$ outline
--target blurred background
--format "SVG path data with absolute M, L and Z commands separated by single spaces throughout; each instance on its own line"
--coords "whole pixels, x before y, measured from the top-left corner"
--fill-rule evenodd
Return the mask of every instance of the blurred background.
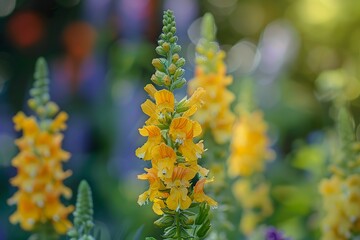
M 25 239 L 28 235 L 15 226 L 9 224 L 8 217 L 16 208 L 7 206 L 6 201 L 16 190 L 7 181 L 17 173 L 9 164 L 17 152 L 13 141 L 20 135 L 14 131 L 12 117 L 20 110 L 30 113 L 26 105 L 33 79 L 33 73 L 36 59 L 43 55 L 49 63 L 51 98 L 70 115 L 65 136 L 63 148 L 72 154 L 71 160 L 65 165 L 65 169 L 72 169 L 73 175 L 65 183 L 75 191 L 80 179 L 88 179 L 93 191 L 96 224 L 105 239 L 142 239 L 146 236 L 159 236 L 161 230 L 152 225 L 156 217 L 149 206 L 138 207 L 137 196 L 145 190 L 146 184 L 136 179 L 136 175 L 142 173 L 146 163 L 136 158 L 134 152 L 144 141 L 136 130 L 142 126 L 146 118 L 139 106 L 147 98 L 143 88 L 154 71 L 150 61 L 155 57 L 156 42 L 161 30 L 162 11 L 168 9 L 174 10 L 182 56 L 186 59 L 186 78 L 190 80 L 194 72 L 195 45 L 199 39 L 201 16 L 208 11 L 214 15 L 218 30 L 217 37 L 222 49 L 226 51 L 228 72 L 234 76 L 234 84 L 231 89 L 236 94 L 240 91 L 237 87 L 242 78 L 252 78 L 255 83 L 255 98 L 269 125 L 269 133 L 278 158 L 269 166 L 268 177 L 275 186 L 272 192 L 276 212 L 268 221 L 271 225 L 282 226 L 295 239 L 318 239 L 319 200 L 316 184 L 324 174 L 329 155 L 325 149 L 331 149 L 332 145 L 324 140 L 333 126 L 331 104 L 325 100 L 332 100 L 340 94 L 351 103 L 351 108 L 357 122 L 360 105 L 359 97 L 360 31 L 360 1 L 346 0 L 279 0 L 275 1 L 255 0 L 87 0 L 0 0 L 0 240 L 11 239 Z M 75 204 L 74 196 L 68 203 Z M 185 89 L 177 95 L 185 95 Z

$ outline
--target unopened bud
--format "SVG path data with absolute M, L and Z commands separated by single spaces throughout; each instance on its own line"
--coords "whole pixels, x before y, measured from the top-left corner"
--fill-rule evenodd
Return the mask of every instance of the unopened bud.
M 176 64 L 177 67 L 181 67 L 185 65 L 185 59 L 183 58 L 181 58 L 177 60 L 175 64 Z
M 177 53 L 181 51 L 181 46 L 179 45 L 175 45 L 175 46 L 173 50 L 174 53 Z
M 170 44 L 166 42 L 162 44 L 162 47 L 165 53 L 166 52 L 167 53 L 170 49 Z
M 31 109 L 35 110 L 37 106 L 36 100 L 34 99 L 29 99 L 28 101 L 28 105 Z
M 172 58 L 172 62 L 175 63 L 179 60 L 180 57 L 177 53 L 173 55 Z
M 166 75 L 163 79 L 163 81 L 164 85 L 169 86 L 171 85 L 171 80 L 170 76 Z
M 174 89 L 183 87 L 186 82 L 187 81 L 183 78 L 180 79 L 175 82 L 174 83 Z
M 181 68 L 177 68 L 179 69 L 176 69 L 174 76 L 174 79 L 176 79 L 180 77 L 184 74 L 185 70 Z
M 160 59 L 156 58 L 152 60 L 152 64 L 156 69 L 160 71 L 164 71 L 165 69 L 163 64 Z
M 162 56 L 166 56 L 166 53 L 161 46 L 158 46 L 158 48 L 157 46 L 155 50 L 157 53 L 158 54 Z
M 151 77 L 151 81 L 155 83 L 155 84 L 160 86 L 163 85 L 162 80 L 161 82 L 161 78 L 157 77 L 154 73 Z
M 168 68 L 169 73 L 173 75 L 177 69 L 176 65 L 172 63 Z

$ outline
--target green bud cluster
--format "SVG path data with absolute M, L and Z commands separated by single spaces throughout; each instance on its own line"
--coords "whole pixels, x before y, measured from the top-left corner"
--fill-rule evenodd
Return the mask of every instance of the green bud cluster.
M 75 212 L 73 213 L 74 217 L 74 227 L 67 233 L 71 240 L 95 240 L 95 238 L 90 234 L 94 226 L 93 219 L 93 203 L 91 189 L 87 182 L 84 179 L 80 184 L 78 190 L 76 206 Z
M 36 64 L 34 76 L 35 80 L 33 87 L 30 91 L 31 97 L 28 102 L 29 107 L 38 115 L 41 120 L 44 120 L 52 117 L 59 111 L 59 107 L 54 102 L 50 101 L 49 89 L 48 84 L 49 86 L 48 69 L 47 64 L 44 58 L 40 57 L 37 61 Z
M 211 226 L 210 222 L 209 213 L 210 208 L 208 204 L 204 203 L 198 204 L 193 204 L 192 207 L 199 207 L 198 213 L 196 214 L 191 211 L 186 210 L 182 210 L 174 212 L 169 210 L 165 212 L 163 216 L 153 223 L 158 227 L 165 228 L 164 233 L 162 237 L 165 239 L 205 239 L 209 231 Z
M 196 47 L 197 56 L 196 57 L 196 64 L 203 66 L 206 73 L 215 72 L 213 71 L 217 69 L 216 66 L 218 59 L 217 55 L 220 50 L 218 44 L 215 40 L 216 28 L 215 22 L 213 17 L 211 13 L 206 13 L 203 18 L 202 22 L 201 31 L 201 38 L 199 42 Z
M 179 56 L 178 54 L 181 50 L 181 46 L 177 44 L 178 38 L 175 34 L 176 34 L 176 30 L 175 19 L 172 11 L 169 10 L 164 12 L 163 21 L 163 25 L 162 32 L 158 41 L 158 47 L 154 50 L 162 57 L 153 59 L 152 64 L 156 70 L 155 74 L 152 75 L 151 79 L 155 84 L 159 86 L 163 86 L 168 89 L 172 91 L 175 89 L 180 88 L 187 82 L 183 77 L 185 70 L 181 67 L 183 67 L 185 63 L 185 59 Z
M 344 170 L 350 174 L 353 172 L 359 172 L 360 168 L 360 159 L 359 155 L 360 151 L 360 143 L 356 141 L 355 135 L 354 122 L 350 113 L 344 106 L 339 109 L 337 125 L 340 142 L 342 155 L 340 163 L 340 167 Z

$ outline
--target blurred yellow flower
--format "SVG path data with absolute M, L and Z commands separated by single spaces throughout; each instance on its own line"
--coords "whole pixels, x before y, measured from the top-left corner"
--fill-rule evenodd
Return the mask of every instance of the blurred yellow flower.
M 262 113 L 258 111 L 253 113 L 243 112 L 234 127 L 231 145 L 231 154 L 228 160 L 229 168 L 229 175 L 234 177 L 239 176 L 249 176 L 253 174 L 264 170 L 265 161 L 273 159 L 273 152 L 269 148 L 270 142 L 266 134 L 267 126 L 263 119 Z
M 71 190 L 63 185 L 63 180 L 71 175 L 71 171 L 64 171 L 62 168 L 62 162 L 67 161 L 71 155 L 60 147 L 64 136 L 58 131 L 66 129 L 65 122 L 67 118 L 67 114 L 62 112 L 58 114 L 56 118 L 52 120 L 48 129 L 44 129 L 40 127 L 35 117 L 28 117 L 20 111 L 14 118 L 15 128 L 19 131 L 23 130 L 23 136 L 16 140 L 16 144 L 20 151 L 12 160 L 12 164 L 18 171 L 16 176 L 11 179 L 11 184 L 19 189 L 8 202 L 17 205 L 17 210 L 10 218 L 11 223 L 15 224 L 19 223 L 24 230 L 34 230 L 37 224 L 50 222 L 58 234 L 64 234 L 73 224 L 66 218 L 73 210 L 73 206 L 65 207 L 60 201 L 61 196 L 68 198 L 71 196 Z
M 360 232 L 360 175 L 354 174 L 342 179 L 338 175 L 334 175 L 330 178 L 321 181 L 319 189 L 323 198 L 324 210 L 324 216 L 322 222 L 322 240 L 349 239 L 355 232 Z
M 209 182 L 207 179 L 203 178 L 204 179 L 199 180 L 196 184 L 194 188 L 194 201 L 201 203 L 202 202 L 207 202 L 209 205 L 214 207 L 217 206 L 217 202 L 215 201 L 204 193 L 204 187 L 205 183 Z
M 210 129 L 216 142 L 220 144 L 227 142 L 230 139 L 232 128 L 235 118 L 234 114 L 230 111 L 230 105 L 234 99 L 234 94 L 227 90 L 227 86 L 232 83 L 232 76 L 226 76 L 226 67 L 223 60 L 225 56 L 225 53 L 217 48 L 205 48 L 199 43 L 197 50 L 200 55 L 205 55 L 205 57 L 198 57 L 197 65 L 196 66 L 194 79 L 189 83 L 188 92 L 191 94 L 196 93 L 196 91 L 199 87 L 204 88 L 203 107 L 193 116 L 201 125 L 205 130 Z

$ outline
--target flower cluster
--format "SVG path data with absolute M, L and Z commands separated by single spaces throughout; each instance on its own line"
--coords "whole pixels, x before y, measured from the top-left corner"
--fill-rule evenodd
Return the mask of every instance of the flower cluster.
M 229 175 L 233 177 L 240 176 L 245 177 L 250 176 L 255 173 L 261 172 L 264 170 L 265 162 L 273 158 L 273 152 L 269 148 L 269 140 L 266 134 L 267 126 L 263 119 L 262 113 L 259 111 L 251 112 L 243 111 L 240 115 L 240 117 L 236 123 L 233 130 L 233 136 L 231 144 L 231 154 L 228 160 L 229 168 Z
M 269 148 L 270 141 L 266 134 L 267 126 L 260 111 L 249 112 L 244 108 L 241 112 L 238 121 L 235 123 L 231 145 L 231 153 L 228 160 L 228 172 L 231 177 L 242 177 L 233 184 L 233 192 L 242 207 L 243 212 L 240 224 L 241 231 L 246 235 L 250 235 L 261 221 L 272 214 L 273 210 L 272 204 L 269 195 L 269 187 L 267 183 L 257 176 L 264 171 L 265 161 L 273 159 L 273 153 Z
M 324 179 L 320 182 L 319 189 L 323 199 L 323 204 L 324 216 L 322 222 L 322 239 L 333 240 L 351 239 L 356 236 L 360 231 L 360 186 L 359 163 L 359 155 L 360 143 L 355 138 L 353 121 L 349 112 L 343 107 L 339 109 L 339 113 L 337 123 L 338 127 L 339 142 L 341 147 L 341 154 L 340 161 L 334 161 L 334 163 L 331 167 L 332 173 L 330 177 Z
M 204 151 L 203 141 L 194 141 L 201 134 L 202 129 L 199 123 L 189 118 L 201 107 L 203 101 L 204 89 L 198 88 L 189 99 L 185 98 L 177 103 L 172 91 L 182 86 L 186 81 L 181 77 L 185 71 L 181 68 L 185 63 L 184 59 L 179 57 L 180 46 L 175 43 L 178 37 L 174 36 L 176 29 L 173 15 L 171 11 L 165 11 L 163 23 L 164 23 L 163 32 L 160 36 L 159 46 L 156 50 L 158 54 L 165 57 L 153 59 L 153 64 L 157 71 L 151 78 L 154 83 L 165 88 L 158 91 L 153 84 L 149 84 L 144 88 L 153 101 L 148 99 L 141 106 L 143 112 L 150 117 L 139 131 L 142 136 L 147 137 L 146 143 L 136 150 L 136 156 L 147 161 L 151 161 L 152 168 L 145 168 L 146 173 L 139 175 L 138 179 L 149 181 L 149 189 L 139 196 L 138 203 L 142 205 L 149 200 L 153 203 L 153 209 L 156 214 L 162 215 L 166 210 L 177 211 L 188 209 L 193 202 L 205 202 L 212 206 L 216 206 L 216 202 L 204 193 L 204 185 L 209 181 L 205 178 L 209 171 L 197 164 Z
M 249 235 L 254 229 L 260 221 L 264 218 L 272 214 L 273 210 L 272 204 L 269 195 L 269 186 L 265 183 L 261 183 L 257 186 L 253 187 L 249 180 L 243 179 L 245 180 L 238 180 L 233 186 L 233 191 L 236 198 L 240 203 L 243 209 L 243 215 L 240 224 L 241 229 L 245 235 Z
M 205 104 L 194 116 L 204 129 L 210 129 L 215 140 L 219 144 L 226 143 L 231 137 L 233 124 L 235 119 L 234 115 L 229 108 L 234 99 L 234 94 L 227 89 L 227 86 L 232 83 L 232 77 L 226 75 L 226 66 L 224 62 L 225 55 L 224 51 L 220 50 L 218 45 L 214 40 L 214 29 L 210 28 L 215 24 L 211 21 L 211 25 L 206 22 L 206 18 L 210 18 L 212 16 L 208 14 L 204 16 L 203 27 L 203 37 L 197 45 L 196 49 L 197 53 L 196 62 L 195 75 L 193 80 L 189 82 L 188 93 L 193 94 L 199 86 L 200 87 L 204 88 L 206 92 L 204 99 Z
M 320 184 L 320 192 L 324 200 L 324 209 L 326 214 L 322 223 L 322 230 L 323 232 L 322 239 L 331 240 L 342 240 L 350 239 L 353 232 L 360 232 L 360 209 L 359 205 L 360 201 L 360 177 L 358 174 L 348 175 L 345 179 L 335 175 L 330 178 L 322 180 Z
M 37 79 L 31 92 L 33 98 L 29 100 L 29 106 L 38 114 L 39 118 L 32 116 L 27 117 L 24 113 L 20 112 L 14 117 L 15 129 L 23 132 L 23 136 L 16 140 L 16 144 L 20 151 L 12 160 L 12 165 L 17 168 L 17 175 L 11 179 L 11 185 L 18 187 L 18 191 L 9 200 L 9 204 L 17 204 L 17 210 L 10 218 L 11 224 L 19 223 L 24 230 L 35 231 L 38 225 L 51 223 L 56 232 L 63 235 L 71 226 L 71 222 L 67 218 L 68 214 L 72 212 L 73 208 L 72 206 L 65 207 L 60 200 L 61 195 L 67 198 L 71 197 L 71 190 L 63 185 L 63 180 L 71 175 L 70 171 L 64 171 L 62 167 L 62 163 L 68 160 L 70 156 L 69 152 L 64 151 L 61 146 L 63 138 L 61 131 L 67 128 L 65 122 L 69 116 L 64 112 L 58 113 L 58 108 L 55 103 L 49 101 L 47 90 L 47 73 L 45 61 L 40 58 L 37 63 Z M 52 117 L 57 114 L 55 118 Z

